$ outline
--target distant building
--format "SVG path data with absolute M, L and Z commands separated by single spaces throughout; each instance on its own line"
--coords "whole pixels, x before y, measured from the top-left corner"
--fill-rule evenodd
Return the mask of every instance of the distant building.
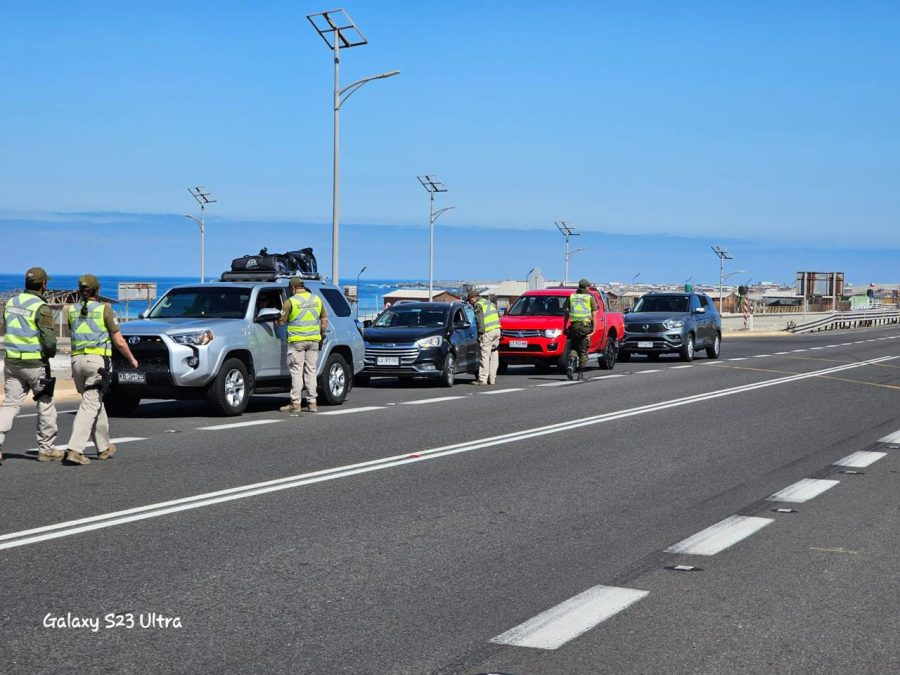
M 390 306 L 398 302 L 409 301 L 414 301 L 421 302 L 429 300 L 429 291 L 426 289 L 397 289 L 383 296 L 385 307 Z M 460 296 L 443 289 L 434 289 L 432 300 L 435 302 L 451 302 L 461 300 Z
M 514 303 L 517 298 L 529 289 L 529 282 L 525 281 L 511 280 L 505 280 L 495 284 L 490 284 L 478 291 L 480 296 L 489 299 L 496 305 L 498 309 L 507 309 Z

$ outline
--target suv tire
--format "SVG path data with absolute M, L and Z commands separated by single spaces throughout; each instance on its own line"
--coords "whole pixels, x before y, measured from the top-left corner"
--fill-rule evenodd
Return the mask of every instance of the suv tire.
M 104 397 L 103 404 L 106 411 L 110 416 L 117 417 L 126 417 L 132 414 L 140 403 L 140 397 L 111 387 Z
M 455 355 L 452 351 L 447 353 L 444 362 L 444 366 L 440 378 L 440 384 L 445 387 L 451 387 L 455 384 L 456 366 L 456 359 Z
M 611 370 L 614 368 L 617 358 L 617 354 L 616 343 L 614 339 L 608 337 L 606 346 L 605 348 L 598 358 L 599 366 L 602 370 Z
M 345 399 L 349 390 L 349 369 L 345 359 L 339 354 L 332 352 L 327 359 L 319 384 L 322 400 L 329 405 L 340 405 Z
M 566 375 L 568 368 L 568 359 L 571 348 L 571 344 L 569 340 L 566 340 L 564 350 L 562 354 L 559 358 L 556 365 L 559 372 Z
M 711 359 L 715 359 L 719 358 L 721 346 L 721 336 L 716 332 L 712 346 L 706 348 L 706 352 L 707 358 Z
M 252 382 L 244 362 L 236 358 L 227 358 L 216 377 L 207 389 L 207 399 L 211 407 L 219 414 L 226 416 L 238 416 L 242 414 L 248 405 L 252 390 Z
M 683 361 L 688 362 L 692 361 L 694 357 L 695 347 L 694 337 L 693 333 L 688 333 L 686 340 L 680 352 L 680 359 Z

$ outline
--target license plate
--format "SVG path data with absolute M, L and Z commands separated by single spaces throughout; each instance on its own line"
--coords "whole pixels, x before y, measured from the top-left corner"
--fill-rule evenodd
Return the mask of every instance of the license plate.
M 508 343 L 510 348 L 528 348 L 528 342 L 524 340 L 512 340 Z
M 376 357 L 376 366 L 400 366 L 400 357 L 378 356 L 380 357 Z
M 639 341 L 638 343 L 638 347 L 641 348 L 652 348 L 653 346 L 653 342 L 651 341 Z
M 146 373 L 140 372 L 117 372 L 118 379 L 118 383 L 123 384 L 146 384 Z

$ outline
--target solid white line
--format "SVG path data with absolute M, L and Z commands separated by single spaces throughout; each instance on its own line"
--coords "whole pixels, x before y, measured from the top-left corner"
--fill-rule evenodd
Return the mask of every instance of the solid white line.
M 886 436 L 879 440 L 880 443 L 895 443 L 900 442 L 900 430 L 892 433 Z
M 26 418 L 37 417 L 38 413 L 28 413 L 24 414 L 20 414 L 16 416 L 16 419 L 22 418 Z M 73 414 L 77 413 L 77 410 L 57 410 L 58 414 Z
M 859 340 L 861 341 L 856 341 L 852 344 L 862 344 L 866 341 L 863 340 Z
M 630 606 L 647 595 L 647 591 L 605 586 L 599 585 L 575 596 L 490 640 L 493 643 L 540 649 L 556 649 Z
M 687 364 L 685 365 L 673 366 L 669 369 L 682 369 L 691 368 L 694 366 L 691 364 Z
M 558 382 L 554 382 L 538 384 L 533 386 L 540 387 L 554 387 L 571 385 L 579 383 L 576 381 L 560 381 Z
M 385 409 L 385 406 L 367 406 L 363 407 L 343 409 L 331 411 L 317 413 L 317 416 L 336 415 L 340 415 L 377 410 Z
M 770 356 L 769 354 L 761 354 L 759 355 L 754 355 L 753 359 L 754 358 L 766 358 Z
M 661 372 L 661 369 L 646 369 L 648 370 L 636 371 L 635 375 L 636 374 L 641 374 L 656 373 Z
M 696 555 L 713 555 L 735 544 L 773 522 L 774 519 L 735 515 L 727 518 L 703 530 L 676 544 L 665 549 L 669 553 Z
M 0 535 L 0 550 L 27 545 L 90 531 L 283 490 L 401 466 L 409 464 L 508 444 L 585 427 L 761 389 L 790 383 L 898 358 L 892 355 L 866 361 L 842 365 L 802 374 L 780 377 L 760 382 L 656 403 L 594 416 L 567 421 L 425 450 L 412 454 L 406 453 L 328 469 L 171 500 Z
M 249 421 L 244 422 L 225 424 L 204 427 L 200 427 L 199 430 L 224 430 L 252 426 L 283 422 L 283 420 L 277 419 L 267 419 L 263 420 Z
M 819 495 L 833 487 L 840 482 L 836 480 L 812 479 L 803 479 L 767 497 L 768 501 L 799 503 L 805 502 Z
M 438 397 L 427 399 L 401 402 L 401 404 L 406 405 L 417 405 L 441 402 L 461 399 L 465 397 L 459 396 L 447 396 L 445 397 Z
M 523 388 L 506 388 L 508 389 L 503 389 L 492 391 L 487 391 L 479 392 L 479 394 L 484 395 L 492 395 L 508 393 L 520 391 L 523 391 Z
M 111 444 L 119 444 L 137 441 L 148 440 L 143 437 L 121 437 L 119 438 L 111 438 L 110 440 Z M 53 449 L 60 450 L 67 450 L 67 445 L 56 445 Z M 32 448 L 24 452 L 31 453 L 38 452 L 39 448 Z M 85 447 L 94 447 L 94 442 L 87 442 Z
M 626 376 L 620 373 L 618 374 L 613 374 L 598 376 L 591 377 L 590 380 L 599 380 L 608 379 L 621 378 Z
M 887 455 L 885 452 L 858 451 L 834 463 L 834 465 L 858 468 L 867 467 Z
M 804 352 L 808 350 L 806 349 L 794 349 L 796 350 L 792 350 L 792 353 Z
M 825 347 L 818 346 L 820 347 L 812 347 L 811 350 L 820 350 L 824 348 Z

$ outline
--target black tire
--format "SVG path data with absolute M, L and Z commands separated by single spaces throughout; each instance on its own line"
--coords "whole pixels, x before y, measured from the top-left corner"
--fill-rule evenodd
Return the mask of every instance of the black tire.
M 370 376 L 363 374 L 358 374 L 353 377 L 354 384 L 358 386 L 367 386 L 370 382 Z
M 557 364 L 557 369 L 560 373 L 565 374 L 567 373 L 568 361 L 569 353 L 571 349 L 571 343 L 567 340 L 565 344 L 565 348 L 562 354 L 559 358 Z
M 238 416 L 242 414 L 248 405 L 252 392 L 252 380 L 243 361 L 236 358 L 227 358 L 223 364 L 215 379 L 207 388 L 207 400 L 211 407 L 219 414 L 225 416 Z
M 126 417 L 132 415 L 141 401 L 140 396 L 128 393 L 112 386 L 104 397 L 103 404 L 108 415 L 114 417 Z
M 605 348 L 598 358 L 599 367 L 604 370 L 611 370 L 614 368 L 617 358 L 617 351 L 615 339 L 609 337 Z
M 619 351 L 617 355 L 617 360 L 621 362 L 629 362 L 632 356 L 631 352 L 625 351 Z
M 440 385 L 446 387 L 451 387 L 455 384 L 456 370 L 456 356 L 452 351 L 447 353 L 444 360 L 444 367 L 440 376 Z
M 498 364 L 498 374 L 506 374 L 508 369 L 508 363 L 502 360 L 500 360 Z
M 340 405 L 345 400 L 351 386 L 351 375 L 349 367 L 345 359 L 340 354 L 332 352 L 329 356 L 318 382 L 319 390 L 319 399 L 329 405 Z
M 712 359 L 718 359 L 720 355 L 721 347 L 721 337 L 718 331 L 715 335 L 714 341 L 712 346 L 706 348 L 706 352 L 707 358 Z
M 694 337 L 693 333 L 689 333 L 683 346 L 680 352 L 680 357 L 681 361 L 688 362 L 692 361 L 694 357 L 695 347 Z

